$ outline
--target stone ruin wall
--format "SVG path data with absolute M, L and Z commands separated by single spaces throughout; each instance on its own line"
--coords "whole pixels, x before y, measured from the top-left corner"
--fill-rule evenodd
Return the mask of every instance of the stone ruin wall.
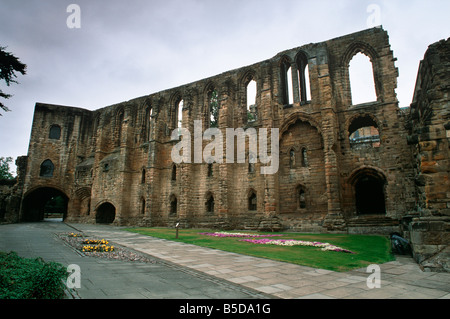
M 177 220 L 185 227 L 239 228 L 308 231 L 388 232 L 400 229 L 402 216 L 415 208 L 414 173 L 405 125 L 406 113 L 399 109 L 395 91 L 398 73 L 386 30 L 373 28 L 320 43 L 310 44 L 282 52 L 270 59 L 195 82 L 93 111 L 77 108 L 36 103 L 30 143 L 21 218 L 25 220 L 35 200 L 27 200 L 35 191 L 46 187 L 62 192 L 68 199 L 67 221 L 95 223 L 101 204 L 110 203 L 115 209 L 114 224 L 125 225 L 173 226 Z M 176 128 L 178 101 L 184 101 L 182 126 L 193 132 L 193 120 L 202 120 L 204 130 L 209 124 L 208 99 L 212 90 L 217 90 L 220 107 L 218 125 L 225 137 L 225 128 L 280 128 L 280 166 L 277 175 L 260 175 L 260 162 L 255 164 L 254 172 L 249 172 L 248 162 L 241 164 L 213 163 L 210 177 L 208 163 L 175 165 L 176 179 L 172 178 L 174 164 L 171 159 L 171 150 L 178 141 L 171 141 L 171 131 Z M 356 105 L 352 104 L 348 64 L 357 52 L 365 53 L 372 62 L 377 101 Z M 385 214 L 358 214 L 355 202 L 355 185 L 363 178 L 379 181 L 385 198 Z M 349 141 L 349 129 L 367 123 L 373 124 L 379 129 L 380 147 L 353 149 Z M 251 79 L 257 82 L 256 121 L 249 122 L 247 117 L 246 86 Z M 285 70 L 290 66 L 293 71 L 293 103 L 287 102 Z M 302 69 L 306 62 L 309 69 L 310 99 L 302 95 Z M 40 176 L 41 165 L 48 159 L 55 166 L 52 177 Z M 60 138 L 50 138 L 49 132 L 56 124 L 60 129 Z M 256 194 L 256 209 L 249 210 L 249 197 Z M 206 204 L 211 195 L 214 199 L 214 210 L 208 213 Z M 302 149 L 306 149 L 308 165 L 302 165 Z M 171 205 L 176 197 L 176 212 L 171 212 Z M 294 159 L 289 155 L 294 150 Z
M 415 210 L 405 215 L 404 219 L 408 221 L 405 231 L 414 247 L 414 255 L 416 259 L 423 267 L 440 271 L 444 270 L 449 271 L 450 249 L 448 245 L 450 241 L 450 162 L 450 96 L 450 38 L 430 45 L 419 67 L 413 101 L 407 127 L 409 134 L 407 138 L 413 150 L 413 164 L 415 172 L 414 178 L 417 195 L 417 206 Z
M 398 74 L 386 31 L 380 27 L 281 52 L 270 59 L 205 79 L 93 111 L 78 108 L 36 103 L 28 155 L 17 158 L 18 174 L 16 182 L 0 181 L 0 223 L 42 220 L 43 204 L 52 197 L 61 195 L 67 202 L 64 220 L 87 223 L 113 223 L 119 225 L 173 226 L 178 221 L 182 227 L 206 227 L 219 228 L 389 234 L 396 230 L 411 241 L 415 258 L 424 268 L 448 272 L 449 248 L 449 149 L 450 131 L 449 98 L 449 39 L 430 45 L 419 68 L 413 102 L 410 108 L 399 108 L 395 92 Z M 272 175 L 261 175 L 259 162 L 249 166 L 249 146 L 247 141 L 244 163 L 183 164 L 173 164 L 170 151 L 178 141 L 171 140 L 171 131 L 177 127 L 177 108 L 183 99 L 182 126 L 193 132 L 193 120 L 202 120 L 203 130 L 209 126 L 209 102 L 214 89 L 218 94 L 218 126 L 225 138 L 225 128 L 279 128 L 279 171 Z M 376 101 L 353 105 L 348 63 L 359 51 L 369 57 L 372 64 Z M 249 109 L 254 121 L 248 118 L 246 85 L 252 80 L 257 81 L 256 103 Z M 372 138 L 356 145 L 353 132 L 367 130 L 369 125 Z M 286 69 L 292 69 L 292 86 L 289 93 Z M 310 95 L 306 96 L 305 78 L 309 78 Z M 369 205 L 361 205 L 361 199 L 369 200 Z M 381 211 L 370 211 L 371 204 Z M 309 70 L 309 76 L 304 73 L 305 64 Z M 288 101 L 288 94 L 293 94 L 293 101 Z M 204 140 L 202 149 L 211 141 Z

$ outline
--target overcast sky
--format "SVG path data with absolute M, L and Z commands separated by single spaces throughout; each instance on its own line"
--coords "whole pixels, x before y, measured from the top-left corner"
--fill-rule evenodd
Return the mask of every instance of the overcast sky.
M 408 106 L 411 102 L 419 62 L 430 44 L 450 36 L 450 1 L 424 0 L 381 1 L 341 0 L 274 0 L 179 0 L 0 0 L 0 43 L 27 65 L 27 75 L 18 75 L 18 83 L 7 87 L 4 81 L 0 82 L 2 91 L 15 96 L 2 102 L 12 110 L 0 116 L 0 157 L 27 155 L 35 102 L 81 107 L 92 110 L 185 84 L 271 58 L 279 52 L 310 43 L 320 42 L 369 28 L 379 22 L 388 32 L 399 72 L 397 95 L 401 106 Z M 67 20 L 75 11 L 66 12 L 69 4 L 77 4 L 80 9 L 80 28 L 68 28 Z

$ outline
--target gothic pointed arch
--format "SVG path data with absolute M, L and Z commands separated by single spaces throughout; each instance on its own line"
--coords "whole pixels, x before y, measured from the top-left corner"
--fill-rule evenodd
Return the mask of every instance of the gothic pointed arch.
M 279 94 L 281 98 L 280 103 L 283 105 L 288 105 L 293 103 L 293 89 L 292 66 L 292 61 L 288 56 L 284 55 L 280 59 L 279 65 L 280 71 L 280 83 L 279 88 L 280 94 Z
M 206 213 L 214 213 L 215 209 L 215 203 L 214 196 L 212 192 L 208 191 L 205 195 L 205 209 Z
M 47 159 L 43 161 L 40 166 L 40 171 L 39 176 L 44 177 L 53 177 L 54 171 L 54 166 L 53 162 L 49 159 Z
M 181 91 L 177 90 L 171 96 L 169 100 L 169 110 L 170 122 L 173 128 L 174 129 L 180 127 L 181 127 L 182 117 L 183 116 L 184 102 L 183 96 Z
M 385 174 L 378 168 L 366 166 L 366 167 L 359 168 L 353 171 L 348 180 L 348 182 L 352 187 L 356 215 L 382 215 L 386 214 L 386 192 L 387 180 Z
M 115 124 L 116 130 L 116 140 L 115 142 L 116 146 L 120 146 L 121 144 L 123 132 L 123 127 L 125 116 L 125 111 L 124 107 L 121 107 L 117 110 L 116 115 L 116 126 Z
M 298 209 L 303 209 L 307 208 L 307 190 L 305 186 L 301 184 L 298 184 L 295 189 L 296 197 L 296 202 Z
M 258 118 L 258 104 L 257 100 L 258 92 L 258 80 L 256 72 L 252 69 L 247 69 L 242 75 L 239 82 L 239 89 L 240 95 L 241 107 L 243 114 L 243 123 L 255 122 Z
M 169 215 L 172 216 L 177 216 L 178 212 L 178 200 L 176 195 L 175 194 L 171 194 L 169 198 Z
M 294 112 L 288 117 L 286 119 L 280 127 L 279 132 L 280 139 L 281 139 L 284 133 L 289 130 L 289 127 L 295 124 L 297 121 L 306 122 L 316 129 L 322 137 L 323 136 L 322 132 L 321 127 L 310 115 L 300 112 Z M 324 145 L 322 140 L 322 145 Z
M 247 202 L 248 210 L 251 211 L 256 211 L 257 209 L 257 192 L 252 188 L 250 188 L 247 194 Z
M 219 94 L 218 90 L 216 86 L 213 82 L 209 82 L 205 87 L 204 94 L 204 108 L 203 113 L 206 120 L 206 128 L 213 127 L 218 127 L 219 113 L 220 111 Z
M 69 199 L 65 191 L 55 186 L 47 186 L 43 187 L 39 186 L 31 189 L 24 194 L 21 211 L 22 211 L 21 217 L 21 221 L 34 222 L 43 220 L 48 213 L 58 212 L 52 210 L 49 204 L 57 198 L 60 200 L 57 207 L 62 216 L 63 220 L 66 218 Z
M 311 92 L 309 74 L 308 56 L 307 56 L 306 52 L 301 50 L 297 54 L 295 60 L 297 66 L 298 78 L 298 82 L 299 96 L 300 104 L 304 104 L 311 99 Z
M 372 72 L 374 89 L 377 101 L 383 101 L 382 83 L 381 79 L 382 75 L 378 70 L 380 69 L 379 64 L 379 56 L 376 50 L 369 44 L 365 42 L 361 41 L 353 41 L 347 48 L 342 57 L 341 64 L 343 68 L 344 82 L 346 87 L 345 91 L 349 92 L 350 95 L 346 98 L 349 105 L 354 104 L 352 100 L 351 96 L 350 69 L 350 63 L 354 56 L 361 53 L 369 58 L 372 68 Z
M 56 124 L 52 124 L 49 131 L 49 139 L 59 140 L 61 136 L 61 127 L 58 125 Z
M 116 209 L 114 205 L 110 202 L 108 201 L 104 201 L 104 202 L 98 205 L 95 211 L 96 212 L 95 216 L 96 220 L 96 223 L 101 224 L 110 224 L 114 222 L 116 215 Z
M 373 62 L 380 57 L 379 56 L 376 50 L 369 44 L 365 42 L 361 41 L 353 41 L 347 48 L 345 52 L 342 57 L 342 65 L 347 66 L 353 57 L 355 55 L 358 53 L 362 53 L 368 56 L 372 62 Z
M 381 126 L 376 116 L 370 113 L 362 113 L 353 116 L 347 120 L 348 133 L 348 137 L 351 149 L 371 148 L 380 146 L 381 139 L 380 128 Z

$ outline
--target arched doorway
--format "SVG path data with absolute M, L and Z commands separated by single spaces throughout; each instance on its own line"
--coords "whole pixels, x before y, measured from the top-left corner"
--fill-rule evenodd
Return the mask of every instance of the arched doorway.
M 110 224 L 114 221 L 115 217 L 115 206 L 108 202 L 105 202 L 98 207 L 96 211 L 96 223 L 103 224 Z
M 354 188 L 356 211 L 358 215 L 384 214 L 386 213 L 385 196 L 385 180 L 381 177 L 377 175 L 373 174 L 362 173 L 355 181 Z
M 67 215 L 67 206 L 69 199 L 63 192 L 57 189 L 49 187 L 41 187 L 30 192 L 23 198 L 22 214 L 21 221 L 28 222 L 32 222 L 41 221 L 45 218 L 60 218 L 65 219 Z

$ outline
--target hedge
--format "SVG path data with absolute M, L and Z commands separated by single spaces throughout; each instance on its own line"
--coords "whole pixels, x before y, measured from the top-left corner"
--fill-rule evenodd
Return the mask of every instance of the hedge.
M 68 275 L 66 268 L 61 264 L 54 262 L 46 262 L 41 258 L 37 258 L 31 259 L 19 257 L 16 252 L 0 252 L 0 299 L 60 299 L 64 298 L 65 285 L 65 281 Z

